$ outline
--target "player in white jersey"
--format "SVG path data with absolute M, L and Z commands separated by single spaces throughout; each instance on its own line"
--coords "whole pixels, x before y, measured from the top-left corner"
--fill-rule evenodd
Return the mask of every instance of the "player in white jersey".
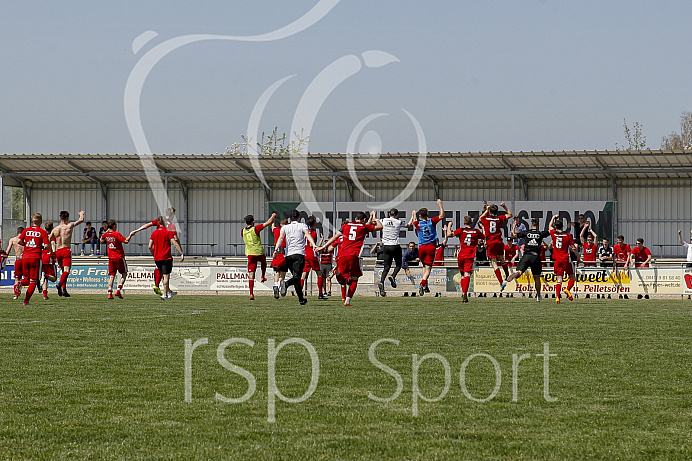
M 293 285 L 297 293 L 300 305 L 306 305 L 308 300 L 304 298 L 301 283 L 300 283 L 305 263 L 305 253 L 306 239 L 314 250 L 317 246 L 306 224 L 300 221 L 300 213 L 296 210 L 292 210 L 288 216 L 291 220 L 290 224 L 282 227 L 279 238 L 275 245 L 274 257 L 277 257 L 282 242 L 286 239 L 286 255 L 285 260 L 288 267 L 291 270 L 292 276 L 281 288 L 281 295 L 285 297 L 287 287 Z
M 402 267 L 402 250 L 400 244 L 400 229 L 407 226 L 407 222 L 398 218 L 399 211 L 393 207 L 388 214 L 389 216 L 381 221 L 382 225 L 382 241 L 384 257 L 384 266 L 379 284 L 378 285 L 380 296 L 384 297 L 386 294 L 384 287 L 384 283 L 391 268 L 393 260 L 395 264 L 395 268 L 392 274 L 389 278 L 392 288 L 397 288 L 396 277 Z

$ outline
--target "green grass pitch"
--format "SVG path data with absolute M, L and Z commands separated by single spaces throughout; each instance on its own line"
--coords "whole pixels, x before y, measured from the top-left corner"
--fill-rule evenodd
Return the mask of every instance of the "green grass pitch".
M 556 306 L 552 300 L 474 298 L 463 306 L 458 298 L 354 298 L 353 308 L 344 308 L 336 298 L 299 307 L 296 298 L 259 297 L 253 303 L 243 296 L 179 296 L 166 303 L 152 295 L 127 295 L 124 300 L 107 301 L 104 295 L 80 295 L 43 301 L 38 292 L 27 309 L 8 294 L 0 295 L 0 458 L 19 459 L 528 459 L 690 459 L 692 455 L 692 304 L 685 300 L 577 300 Z M 275 422 L 269 422 L 269 339 L 276 346 L 288 338 L 301 338 L 311 344 L 319 360 L 319 377 L 313 394 L 300 404 L 275 399 Z M 276 353 L 274 377 L 282 396 L 297 399 L 308 390 L 312 375 L 312 358 L 305 347 L 291 343 Z M 445 371 L 441 356 L 449 365 L 449 391 L 437 402 L 417 398 L 417 413 L 414 417 L 414 365 L 427 354 L 439 354 L 420 363 L 417 374 L 418 392 L 430 400 L 445 389 Z M 192 352 L 188 378 L 191 401 L 186 401 L 186 339 L 190 344 L 208 338 Z M 392 369 L 388 374 L 369 360 L 370 345 L 386 337 L 400 342 L 381 342 L 374 352 L 377 360 Z M 253 394 L 242 403 L 223 403 L 215 395 L 238 399 L 249 396 L 249 374 L 257 385 Z M 245 338 L 255 345 L 230 344 L 218 361 L 219 345 L 230 338 Z M 544 344 L 549 343 L 549 389 L 545 382 Z M 386 403 L 368 397 L 394 397 L 398 386 L 394 373 L 401 377 L 401 393 Z M 512 360 L 526 354 L 515 369 Z

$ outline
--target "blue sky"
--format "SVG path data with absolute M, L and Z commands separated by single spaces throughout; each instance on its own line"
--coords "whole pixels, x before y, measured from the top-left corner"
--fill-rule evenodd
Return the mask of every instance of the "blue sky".
M 363 63 L 362 53 L 371 49 L 391 54 L 399 60 L 376 68 L 365 65 L 332 89 L 314 117 L 309 149 L 313 152 L 344 152 L 357 124 L 371 114 L 384 113 L 358 134 L 357 150 L 364 151 L 380 146 L 384 152 L 409 152 L 418 150 L 417 135 L 403 108 L 419 121 L 429 152 L 612 149 L 625 142 L 622 122 L 641 122 L 650 148 L 660 148 L 660 138 L 679 128 L 680 112 L 692 109 L 692 63 L 688 30 L 692 21 L 692 1 L 488 1 L 420 2 L 343 0 L 312 26 L 283 39 L 263 42 L 212 40 L 184 45 L 162 58 L 146 77 L 140 102 L 142 126 L 154 153 L 219 153 L 245 133 L 252 110 L 262 93 L 277 80 L 294 74 L 270 98 L 261 118 L 260 129 L 289 131 L 299 102 L 318 74 L 338 59 L 353 54 Z M 134 143 L 127 126 L 123 106 L 125 84 L 139 59 L 155 46 L 173 38 L 192 34 L 255 35 L 280 29 L 307 13 L 318 0 L 176 2 L 146 1 L 4 2 L 1 23 L 0 153 L 135 153 Z M 135 54 L 132 49 L 133 40 L 148 29 L 158 33 Z

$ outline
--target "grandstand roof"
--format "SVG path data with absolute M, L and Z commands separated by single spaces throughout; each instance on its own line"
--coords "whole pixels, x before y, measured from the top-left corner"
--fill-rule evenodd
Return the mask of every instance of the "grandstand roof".
M 692 178 L 692 151 L 560 151 L 536 152 L 429 153 L 424 155 L 416 153 L 374 154 L 306 154 L 308 170 L 312 180 L 330 180 L 334 177 L 349 176 L 349 162 L 356 171 L 360 180 L 384 180 L 401 175 L 402 179 L 409 178 L 418 161 L 425 161 L 425 174 L 438 180 L 487 179 L 520 175 L 523 179 L 604 178 L 618 179 L 647 178 Z M 135 154 L 2 154 L 0 158 L 0 174 L 40 182 L 68 181 L 75 182 L 99 181 L 104 182 L 147 181 L 140 157 Z M 242 181 L 257 182 L 249 156 L 220 154 L 154 154 L 153 159 L 161 175 L 188 182 L 211 181 Z M 268 181 L 290 179 L 291 157 L 278 155 L 262 155 L 257 157 L 263 174 Z

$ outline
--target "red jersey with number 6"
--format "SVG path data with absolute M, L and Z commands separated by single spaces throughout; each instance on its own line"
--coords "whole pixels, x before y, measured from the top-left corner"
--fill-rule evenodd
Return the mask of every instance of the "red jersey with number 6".
M 340 229 L 344 237 L 339 252 L 339 257 L 346 256 L 360 256 L 360 255 L 364 240 L 368 233 L 375 231 L 375 225 L 358 223 L 347 223 Z
M 502 230 L 501 230 L 503 223 L 507 220 L 506 215 L 493 216 L 487 215 L 480 218 L 480 221 L 484 229 L 485 239 L 487 243 L 499 242 L 502 243 Z
M 478 240 L 484 237 L 480 229 L 472 228 L 459 228 L 454 231 L 454 235 L 460 238 L 460 247 L 458 255 L 458 259 L 470 259 L 475 258 L 477 248 Z
M 550 232 L 553 243 L 553 253 L 555 261 L 566 262 L 571 261 L 570 250 L 570 246 L 574 244 L 574 241 L 572 235 L 563 231 L 559 231 L 553 228 Z

